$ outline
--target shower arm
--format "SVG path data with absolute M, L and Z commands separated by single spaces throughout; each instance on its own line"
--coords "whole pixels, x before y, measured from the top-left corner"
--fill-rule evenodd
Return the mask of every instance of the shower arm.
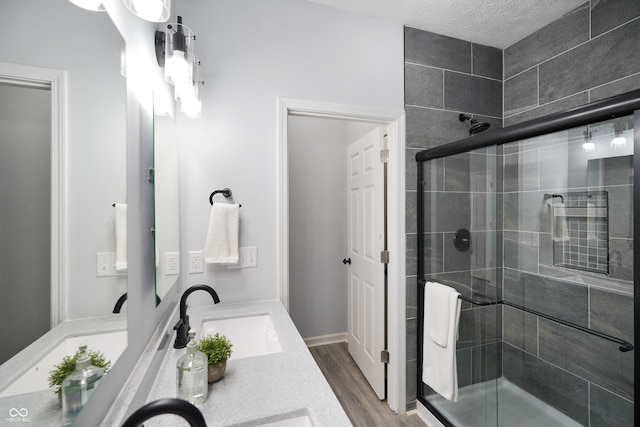
M 569 327 L 601 338 L 620 345 L 619 350 L 622 352 L 627 352 L 634 349 L 634 345 L 627 341 L 589 328 L 584 327 L 580 325 L 560 319 L 554 317 L 504 300 L 492 301 L 478 301 L 460 295 L 459 298 L 462 300 L 478 306 L 501 305 L 506 305 L 526 312 L 552 321 Z M 426 280 L 421 280 L 419 281 L 423 286 L 426 284 Z

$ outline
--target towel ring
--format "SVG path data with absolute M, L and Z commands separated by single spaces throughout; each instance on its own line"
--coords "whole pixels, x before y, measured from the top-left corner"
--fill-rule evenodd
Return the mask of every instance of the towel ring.
M 216 194 L 221 194 L 226 198 L 228 198 L 232 196 L 232 192 L 230 188 L 225 188 L 221 190 L 216 190 L 211 193 L 209 197 L 210 204 L 213 205 L 213 199 Z M 243 205 L 239 205 L 240 208 Z

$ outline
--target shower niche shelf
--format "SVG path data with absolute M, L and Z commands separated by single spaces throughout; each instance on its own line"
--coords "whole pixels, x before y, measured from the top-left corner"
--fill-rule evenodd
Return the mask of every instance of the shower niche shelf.
M 552 230 L 553 254 L 553 262 L 556 266 L 605 274 L 609 274 L 609 210 L 608 191 L 599 191 L 563 192 L 563 202 L 551 204 L 551 214 L 553 219 Z

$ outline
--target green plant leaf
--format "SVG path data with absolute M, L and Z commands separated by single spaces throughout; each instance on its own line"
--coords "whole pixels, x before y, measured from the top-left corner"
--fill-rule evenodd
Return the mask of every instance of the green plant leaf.
M 226 336 L 217 333 L 213 336 L 209 335 L 199 340 L 199 350 L 203 352 L 208 357 L 208 366 L 220 366 L 231 356 L 233 344 L 228 340 Z
M 65 378 L 71 374 L 75 369 L 75 364 L 81 353 L 79 349 L 73 356 L 65 356 L 59 364 L 55 365 L 53 370 L 50 373 L 48 379 L 49 387 L 53 389 L 54 393 L 58 393 Z M 102 353 L 99 351 L 86 350 L 91 361 L 91 365 L 98 367 L 103 368 L 106 376 L 111 366 L 111 361 L 107 361 Z

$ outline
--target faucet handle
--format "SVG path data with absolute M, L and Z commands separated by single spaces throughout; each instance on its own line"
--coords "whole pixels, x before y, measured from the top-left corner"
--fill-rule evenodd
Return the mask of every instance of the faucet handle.
M 183 322 L 184 324 L 183 319 L 179 319 L 177 323 L 176 324 L 173 329 L 176 330 L 178 330 L 181 326 L 182 328 Z

